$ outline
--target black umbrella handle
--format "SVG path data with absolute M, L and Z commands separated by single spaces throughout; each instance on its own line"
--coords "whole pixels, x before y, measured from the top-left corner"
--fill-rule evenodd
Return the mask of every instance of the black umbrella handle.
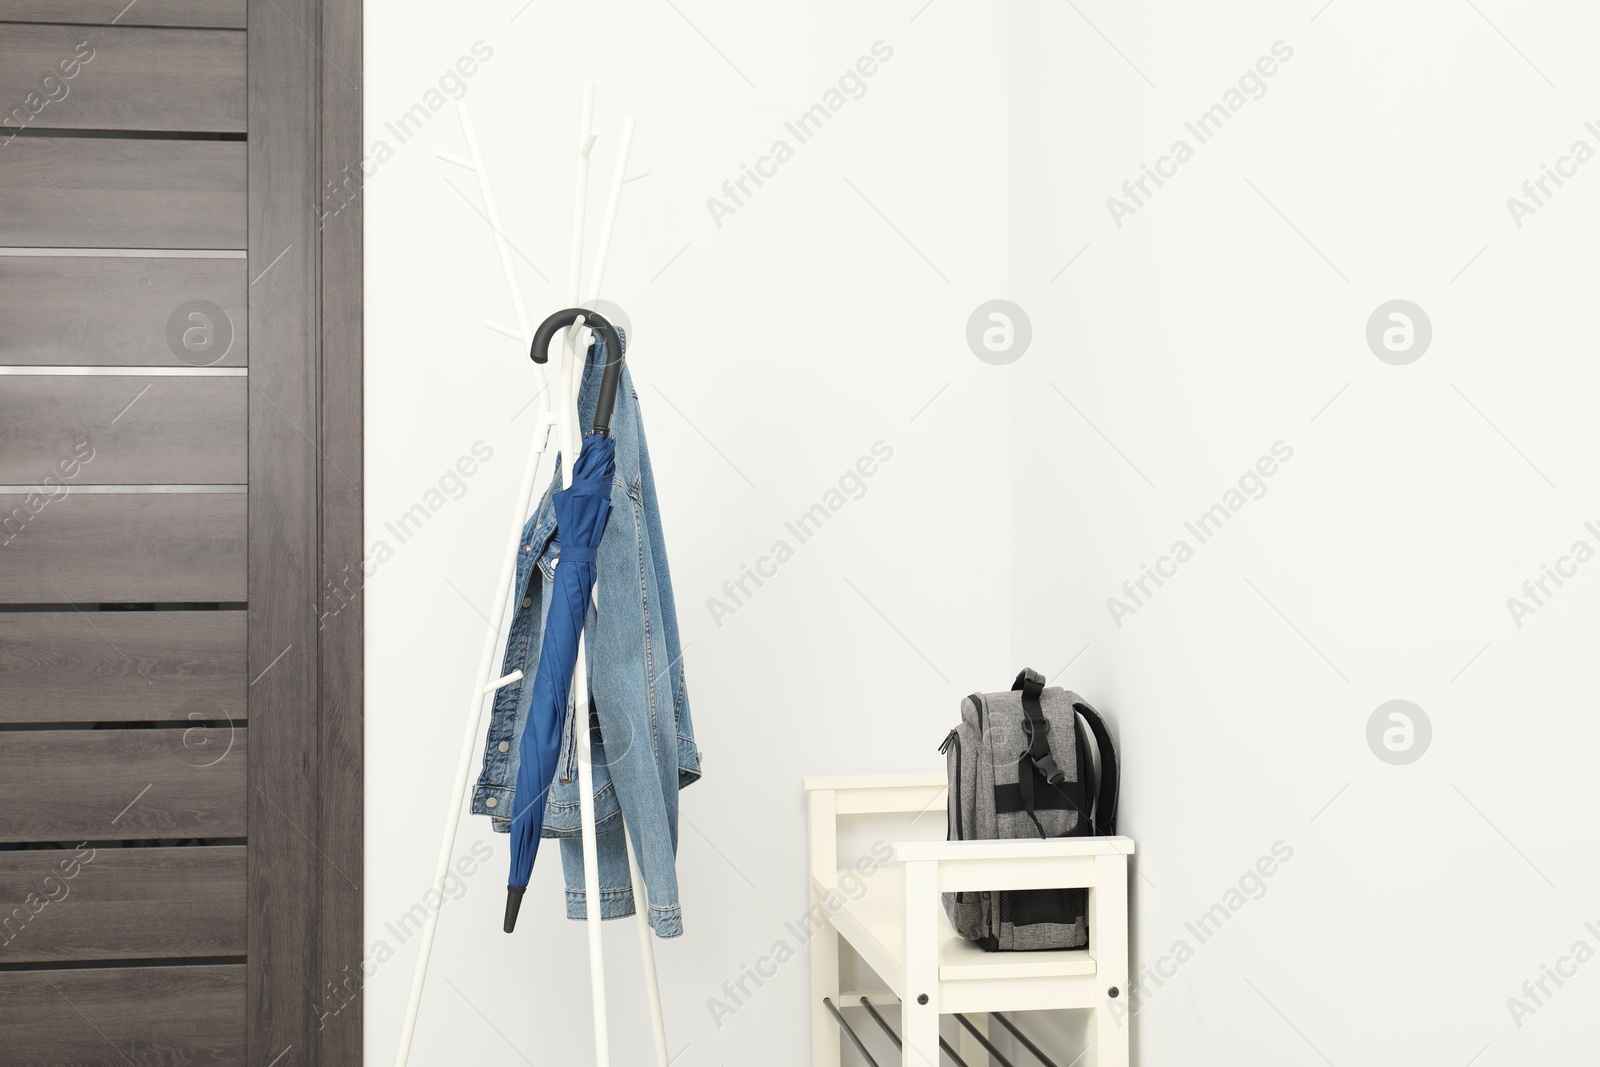
M 531 358 L 536 363 L 543 364 L 548 361 L 548 348 L 558 330 L 571 326 L 581 317 L 587 327 L 600 333 L 605 344 L 606 361 L 596 408 L 592 433 L 608 434 L 623 365 L 622 343 L 615 327 L 598 312 L 583 308 L 569 308 L 551 314 L 539 326 L 532 341 Z

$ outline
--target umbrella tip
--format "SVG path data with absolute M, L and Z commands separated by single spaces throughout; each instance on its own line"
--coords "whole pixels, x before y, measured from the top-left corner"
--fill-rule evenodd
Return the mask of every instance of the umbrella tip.
M 508 885 L 508 894 L 505 912 L 503 930 L 508 934 L 514 931 L 522 900 L 527 888 L 522 886 Z

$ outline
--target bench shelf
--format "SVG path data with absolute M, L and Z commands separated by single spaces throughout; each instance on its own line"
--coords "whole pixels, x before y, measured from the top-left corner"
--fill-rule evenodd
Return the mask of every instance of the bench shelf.
M 1128 1067 L 1128 1024 L 1115 999 L 1128 993 L 1127 871 L 1135 843 L 1126 837 L 988 841 L 905 841 L 889 846 L 890 862 L 876 866 L 867 861 L 840 869 L 838 854 L 841 819 L 851 816 L 907 815 L 913 823 L 944 807 L 947 786 L 943 774 L 806 779 L 804 785 L 808 800 L 811 913 L 817 929 L 812 939 L 813 1067 L 841 1067 L 841 1029 L 831 1004 L 840 1006 L 839 944 L 848 943 L 901 1003 L 901 1064 L 927 1067 L 940 1063 L 939 1016 L 962 1013 L 972 1025 L 961 1032 L 960 1057 L 970 1067 L 991 1063 L 980 1041 L 992 1012 L 1084 1009 L 1093 1013 L 1089 1033 L 1098 1067 Z M 946 892 L 1085 887 L 1088 891 L 1090 944 L 1087 949 L 1037 952 L 987 952 L 956 934 L 945 913 L 940 895 Z

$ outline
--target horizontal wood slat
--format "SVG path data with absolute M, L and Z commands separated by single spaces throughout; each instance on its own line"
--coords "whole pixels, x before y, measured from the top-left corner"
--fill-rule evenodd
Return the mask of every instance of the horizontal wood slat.
M 0 724 L 128 721 L 227 720 L 243 724 L 246 714 L 246 614 L 241 610 L 220 611 L 132 611 L 0 613 Z
M 0 0 L 0 21 L 87 24 L 130 26 L 170 26 L 244 29 L 246 0 L 139 0 L 131 4 L 126 0 Z
M 124 256 L 82 257 L 0 257 L 0 364 L 20 365 L 159 366 L 243 366 L 247 361 L 246 317 L 247 265 L 244 259 L 201 259 Z
M 53 496 L 0 494 L 0 603 L 243 602 L 246 598 L 246 496 L 242 494 L 94 494 L 69 492 Z
M 245 836 L 246 731 L 241 725 L 211 727 L 0 731 L 0 843 L 215 838 Z
M 0 246 L 44 247 L 244 249 L 246 239 L 246 144 L 239 141 L 157 140 L 153 139 L 19 137 L 0 150 Z
M 245 377 L 0 375 L 0 485 L 35 486 L 56 483 L 95 484 L 242 484 L 248 475 L 246 451 L 248 384 Z
M 232 956 L 245 954 L 245 847 L 128 848 L 86 845 L 71 849 L 0 852 L 0 963 L 21 963 Z
M 66 1062 L 78 1067 L 209 1067 L 245 1063 L 245 966 L 223 966 L 121 967 L 0 973 L 0 1067 L 29 1067 Z
M 245 35 L 242 31 L 109 26 L 0 23 L 0 108 L 0 140 L 18 128 L 210 132 L 242 132 L 245 128 Z

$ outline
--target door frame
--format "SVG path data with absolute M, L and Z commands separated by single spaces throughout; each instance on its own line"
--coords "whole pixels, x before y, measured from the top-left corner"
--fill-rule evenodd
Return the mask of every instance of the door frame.
M 362 1062 L 363 904 L 362 305 L 362 0 L 247 0 L 249 245 L 249 660 L 248 951 L 247 994 L 248 1062 L 265 1067 L 344 1067 Z

